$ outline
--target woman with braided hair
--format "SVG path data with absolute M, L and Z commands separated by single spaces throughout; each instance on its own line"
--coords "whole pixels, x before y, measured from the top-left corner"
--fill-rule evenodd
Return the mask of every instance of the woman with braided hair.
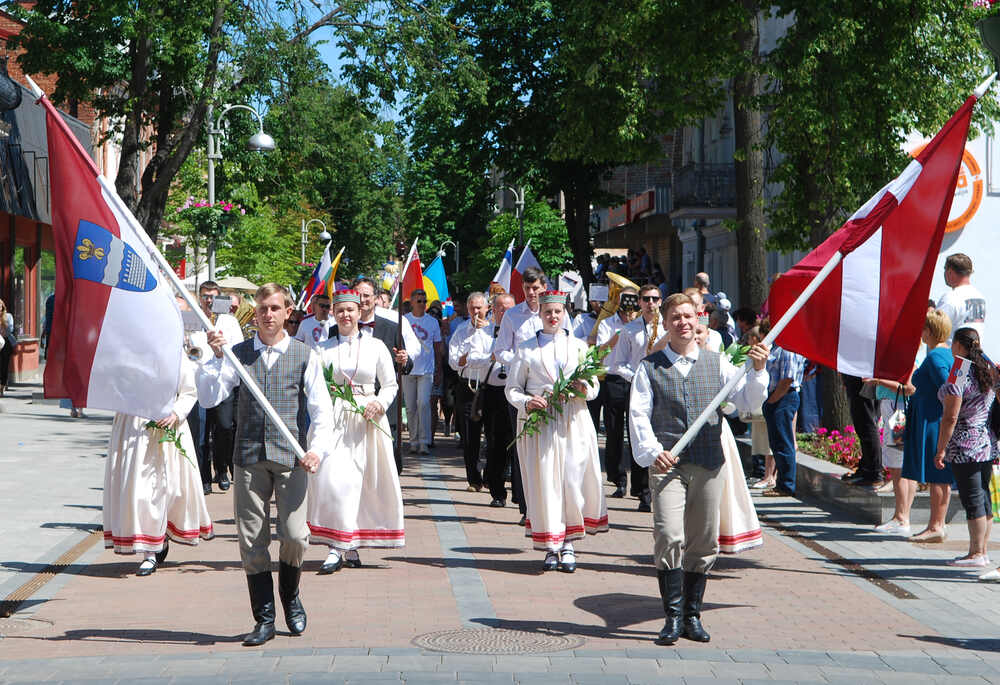
M 994 440 L 989 427 L 989 414 L 995 398 L 994 390 L 998 379 L 997 370 L 981 351 L 979 333 L 974 329 L 966 327 L 955 331 L 951 348 L 955 359 L 951 374 L 937 393 L 944 407 L 934 462 L 936 469 L 943 469 L 946 462 L 950 463 L 966 515 L 970 538 L 968 554 L 950 561 L 950 565 L 963 568 L 983 568 L 989 563 L 986 546 L 992 526 L 992 510 L 989 486 L 992 470 Z

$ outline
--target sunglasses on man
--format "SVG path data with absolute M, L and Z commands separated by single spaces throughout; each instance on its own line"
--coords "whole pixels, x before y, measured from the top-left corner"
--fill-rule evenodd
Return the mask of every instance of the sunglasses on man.
M 661 296 L 650 296 L 646 295 L 648 296 L 641 296 L 640 299 L 644 302 L 657 302 L 661 300 Z

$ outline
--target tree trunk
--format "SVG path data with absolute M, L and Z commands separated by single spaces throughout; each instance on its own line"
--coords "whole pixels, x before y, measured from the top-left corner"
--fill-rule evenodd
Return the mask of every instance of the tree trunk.
M 594 279 L 591 260 L 593 253 L 593 248 L 590 241 L 590 200 L 589 193 L 585 192 L 585 185 L 574 184 L 564 189 L 566 208 L 565 222 L 576 267 L 586 285 L 591 284 Z
M 748 17 L 745 29 L 736 34 L 738 49 L 750 57 L 747 69 L 736 75 L 733 81 L 733 98 L 735 149 L 736 204 L 737 224 L 736 230 L 739 261 L 740 306 L 747 306 L 759 311 L 767 296 L 765 236 L 765 222 L 763 202 L 764 180 L 763 130 L 758 101 L 761 91 L 761 79 L 759 69 L 759 9 L 757 0 L 744 0 L 743 5 Z

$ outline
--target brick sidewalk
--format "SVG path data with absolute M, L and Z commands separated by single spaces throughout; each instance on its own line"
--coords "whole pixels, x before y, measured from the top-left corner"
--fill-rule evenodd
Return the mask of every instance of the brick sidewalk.
M 586 638 L 586 648 L 647 647 L 663 622 L 651 561 L 650 515 L 633 511 L 635 499 L 609 500 L 612 531 L 580 542 L 577 573 L 540 573 L 540 554 L 529 547 L 515 507 L 490 509 L 488 493 L 468 493 L 453 441 L 439 438 L 438 477 L 425 479 L 412 456 L 403 479 L 408 545 L 402 550 L 362 551 L 365 568 L 322 577 L 314 574 L 326 553 L 324 547 L 311 548 L 303 577 L 303 595 L 310 619 L 308 632 L 300 638 L 278 637 L 275 648 L 404 647 L 417 635 L 471 624 L 532 631 L 549 630 Z M 45 629 L 26 630 L 0 641 L 0 658 L 30 658 L 46 656 L 149 654 L 242 649 L 237 638 L 251 626 L 247 595 L 235 540 L 230 495 L 216 493 L 207 499 L 218 531 L 216 539 L 194 548 L 173 544 L 168 562 L 150 579 L 133 576 L 138 559 L 105 552 L 71 578 L 52 600 L 36 606 L 31 617 Z M 711 575 L 704 623 L 713 635 L 712 648 L 870 650 L 874 638 L 881 649 L 921 649 L 927 645 L 915 637 L 935 634 L 924 625 L 865 591 L 838 571 L 791 548 L 780 535 L 767 534 L 764 547 L 737 557 L 723 557 Z M 430 509 L 451 503 L 467 542 L 465 548 L 442 547 L 438 527 L 447 523 Z M 495 614 L 462 616 L 460 609 L 475 593 L 477 576 L 489 602 Z

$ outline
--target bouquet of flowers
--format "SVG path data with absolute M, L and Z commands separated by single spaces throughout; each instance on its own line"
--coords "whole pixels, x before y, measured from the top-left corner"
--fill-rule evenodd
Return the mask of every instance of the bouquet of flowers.
M 182 445 L 179 435 L 176 428 L 164 428 L 158 425 L 156 421 L 148 420 L 144 427 L 155 433 L 157 430 L 163 434 L 159 439 L 157 443 L 169 443 L 173 444 L 182 456 L 190 462 L 195 469 L 199 468 L 198 466 L 186 452 Z
M 513 446 L 522 435 L 530 437 L 539 433 L 542 426 L 546 425 L 554 418 L 556 413 L 564 414 L 564 406 L 570 399 L 583 397 L 586 395 L 573 385 L 578 381 L 594 386 L 599 377 L 605 373 L 603 362 L 611 349 L 592 345 L 581 357 L 575 369 L 567 377 L 561 368 L 551 391 L 546 391 L 544 395 L 548 405 L 547 409 L 535 409 L 530 411 L 521 430 L 508 447 Z
M 352 386 L 350 382 L 346 382 L 342 384 L 336 382 L 334 378 L 334 373 L 333 366 L 324 367 L 324 376 L 331 398 L 335 401 L 339 399 L 345 404 L 348 410 L 359 415 L 363 416 L 365 411 L 364 407 L 360 406 L 355 398 Z M 371 419 L 365 419 L 382 432 L 391 438 L 392 436 L 386 431 L 375 421 Z

